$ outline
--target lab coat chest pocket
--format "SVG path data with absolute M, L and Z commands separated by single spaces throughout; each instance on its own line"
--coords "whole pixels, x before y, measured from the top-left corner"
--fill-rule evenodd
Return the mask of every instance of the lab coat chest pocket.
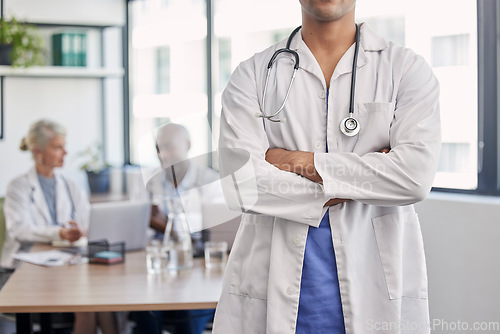
M 353 152 L 361 156 L 367 153 L 373 152 L 377 152 L 384 148 L 389 148 L 390 138 L 390 129 L 394 116 L 395 102 L 372 102 L 368 103 L 359 103 L 358 105 L 360 129 L 357 142 Z
M 241 231 L 238 231 L 238 242 L 234 244 L 232 251 L 233 262 L 230 281 L 229 293 L 257 299 L 266 300 L 268 283 L 270 259 L 271 242 L 274 223 L 274 219 L 270 217 L 252 215 L 248 215 L 244 217 L 240 226 Z
M 378 217 L 372 219 L 377 245 L 390 299 L 401 299 L 402 297 L 419 298 L 427 298 L 427 278 L 425 257 L 421 232 L 417 214 L 413 212 L 401 212 Z

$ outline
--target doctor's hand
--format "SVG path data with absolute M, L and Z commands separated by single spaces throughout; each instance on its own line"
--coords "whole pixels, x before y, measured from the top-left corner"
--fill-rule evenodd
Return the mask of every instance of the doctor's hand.
M 157 205 L 153 205 L 152 207 L 150 220 L 150 224 L 149 226 L 159 233 L 164 233 L 165 230 L 167 225 L 168 218 L 165 216 Z
M 322 183 L 322 179 L 314 167 L 314 153 L 302 151 L 290 151 L 279 148 L 274 148 L 272 149 L 268 149 L 265 157 L 266 161 L 283 171 L 293 172 L 309 179 L 314 182 Z
M 325 207 L 331 206 L 346 202 L 353 201 L 350 199 L 344 199 L 338 198 L 335 198 L 331 199 L 327 202 L 324 204 L 324 208 Z
M 69 227 L 61 227 L 60 231 L 59 232 L 61 239 L 66 240 L 70 241 L 68 242 L 73 242 L 79 240 L 83 235 L 83 231 L 79 228 L 77 223 L 73 221 L 69 221 Z

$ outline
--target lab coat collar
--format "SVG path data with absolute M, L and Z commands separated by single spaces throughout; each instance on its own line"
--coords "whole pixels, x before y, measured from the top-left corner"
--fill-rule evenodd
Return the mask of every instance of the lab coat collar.
M 52 224 L 52 220 L 50 216 L 49 210 L 42 190 L 39 181 L 37 172 L 34 166 L 28 173 L 28 177 L 29 183 L 31 188 L 30 199 L 34 204 L 37 209 L 42 215 L 47 223 L 50 225 Z
M 362 23 L 359 25 L 360 29 L 360 45 L 357 66 L 358 69 L 364 66 L 368 61 L 366 54 L 366 52 L 375 52 L 383 50 L 388 47 L 387 41 L 382 37 L 376 34 L 367 23 Z M 304 41 L 300 30 L 293 39 L 290 47 L 299 53 L 300 61 L 299 67 L 313 74 L 324 81 L 321 69 L 316 59 Z M 332 81 L 339 77 L 340 75 L 350 73 L 352 72 L 352 64 L 355 46 L 354 43 L 345 53 L 339 62 L 332 76 L 331 81 Z
M 70 196 L 72 195 L 68 193 L 70 190 L 66 185 L 62 175 L 58 171 L 54 171 L 56 198 L 57 223 L 65 222 L 65 218 L 73 219 L 71 216 L 71 206 L 68 206 L 68 202 L 64 199 L 67 198 L 69 202 L 73 199 Z M 31 199 L 46 221 L 48 225 L 52 225 L 52 220 L 47 203 L 40 184 L 36 167 L 33 167 L 28 174 L 28 178 L 31 189 Z M 70 205 L 75 205 L 70 202 Z
M 360 26 L 360 47 L 365 51 L 381 51 L 385 49 L 389 46 L 387 41 L 382 37 L 373 31 L 371 27 L 366 23 L 360 23 L 359 28 Z

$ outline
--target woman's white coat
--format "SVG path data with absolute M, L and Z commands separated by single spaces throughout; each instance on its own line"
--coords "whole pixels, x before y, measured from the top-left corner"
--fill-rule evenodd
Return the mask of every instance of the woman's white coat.
M 1 265 L 7 267 L 11 267 L 15 264 L 11 256 L 20 249 L 22 243 L 49 242 L 56 240 L 61 240 L 59 233 L 62 225 L 53 225 L 45 198 L 38 179 L 36 169 L 32 168 L 27 173 L 16 178 L 9 183 L 4 204 L 4 209 L 7 233 L 5 242 L 3 247 Z M 67 223 L 72 220 L 72 205 L 74 205 L 74 219 L 82 229 L 88 230 L 90 205 L 84 192 L 76 183 L 56 172 L 56 207 L 58 223 Z

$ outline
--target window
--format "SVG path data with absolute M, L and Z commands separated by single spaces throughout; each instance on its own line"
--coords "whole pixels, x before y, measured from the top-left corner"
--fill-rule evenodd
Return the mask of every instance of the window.
M 368 0 L 357 0 L 357 13 L 358 21 L 365 21 L 378 33 L 386 38 L 412 49 L 417 53 L 423 56 L 432 67 L 440 83 L 440 105 L 442 128 L 442 146 L 439 167 L 434 183 L 434 187 L 474 190 L 478 185 L 477 173 L 478 117 L 478 100 L 477 29 L 477 17 L 476 0 L 463 0 L 458 6 L 455 0 L 423 0 L 418 2 L 406 0 L 380 0 L 376 2 Z M 443 15 L 449 12 L 453 7 L 453 15 Z
M 469 57 L 470 41 L 469 34 L 459 34 L 461 35 L 437 36 L 431 38 L 432 58 L 432 63 L 433 67 L 456 66 L 467 66 L 469 63 Z
M 287 0 L 255 0 L 251 1 L 245 0 L 214 0 L 213 7 L 214 39 L 219 46 L 218 55 L 218 63 L 213 65 L 223 71 L 224 77 L 220 77 L 217 85 L 213 87 L 213 99 L 212 132 L 216 142 L 218 139 L 221 105 L 220 99 L 230 75 L 239 63 L 249 58 L 254 54 L 261 51 L 275 43 L 287 38 L 291 31 L 301 24 L 300 2 L 292 3 Z
M 470 165 L 473 160 L 467 160 L 467 157 L 470 156 L 471 146 L 469 143 L 443 143 L 442 146 L 441 158 L 438 167 L 438 172 L 445 172 L 460 173 L 461 171 L 469 169 Z
M 166 122 L 176 122 L 185 125 L 191 134 L 191 144 L 190 155 L 195 156 L 207 153 L 208 124 L 207 117 L 207 57 L 206 52 L 207 26 L 205 2 L 198 0 L 187 1 L 183 0 L 146 0 L 129 2 L 130 59 L 131 86 L 130 97 L 130 163 L 144 166 L 157 166 L 158 162 L 153 141 L 155 130 Z
M 218 79 L 219 84 L 218 87 L 225 87 L 229 80 L 232 73 L 231 60 L 232 53 L 231 52 L 231 40 L 228 38 L 220 38 L 218 41 L 219 48 L 217 53 L 219 54 L 218 61 L 219 74 Z
M 157 87 L 156 94 L 168 94 L 170 91 L 170 84 L 171 78 L 170 71 L 171 73 L 170 62 L 170 46 L 160 47 L 157 50 Z
M 394 42 L 401 45 L 405 45 L 406 40 L 405 17 L 403 14 L 399 14 L 392 17 L 383 16 L 379 17 L 368 17 L 362 20 L 362 22 L 365 22 L 371 26 L 373 30 L 374 30 L 385 38 L 386 40 Z
M 302 22 L 300 3 L 283 0 L 210 0 L 144 0 L 130 2 L 132 47 L 131 128 L 131 162 L 138 162 L 137 155 L 139 148 L 134 144 L 147 130 L 168 118 L 164 110 L 176 110 L 180 113 L 209 112 L 214 137 L 218 136 L 221 106 L 220 98 L 231 74 L 239 63 L 279 41 L 286 39 L 291 31 Z M 409 0 L 357 0 L 356 11 L 357 21 L 367 23 L 379 34 L 388 40 L 410 48 L 427 60 L 440 82 L 441 94 L 440 101 L 442 128 L 442 153 L 434 185 L 435 189 L 482 193 L 498 193 L 500 186 L 497 101 L 498 64 L 497 55 L 497 21 L 500 11 L 495 1 L 464 0 L 459 3 L 454 0 L 424 0 L 416 2 Z M 196 136 L 207 142 L 206 132 L 202 131 Z M 211 59 L 210 69 L 207 65 L 207 59 Z M 212 6 L 207 10 L 206 3 Z

